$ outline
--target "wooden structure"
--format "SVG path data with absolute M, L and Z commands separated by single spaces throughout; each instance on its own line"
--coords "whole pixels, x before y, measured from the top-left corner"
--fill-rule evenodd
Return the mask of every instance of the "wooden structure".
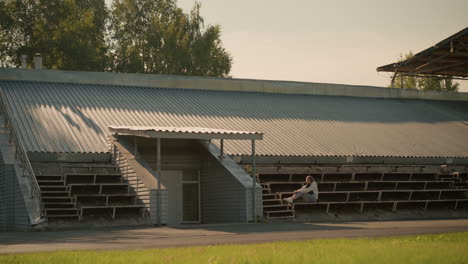
M 392 83 L 393 84 L 396 76 L 430 77 L 445 78 L 449 77 L 455 79 L 468 80 L 468 27 L 459 32 L 432 46 L 416 54 L 412 57 L 406 60 L 378 67 L 376 71 L 393 72 Z

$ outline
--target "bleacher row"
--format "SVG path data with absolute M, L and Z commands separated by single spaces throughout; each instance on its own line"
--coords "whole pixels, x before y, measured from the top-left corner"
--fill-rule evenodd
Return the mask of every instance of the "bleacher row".
M 267 219 L 286 218 L 294 218 L 296 210 L 299 210 L 312 213 L 317 212 L 356 212 L 360 213 L 377 209 L 389 210 L 394 212 L 401 209 L 420 209 L 425 211 L 435 208 L 443 208 L 456 210 L 468 208 L 468 178 L 466 172 L 446 174 L 432 173 L 355 173 L 345 172 L 343 173 L 299 174 L 259 174 L 258 179 L 263 187 L 263 202 L 264 214 Z M 288 204 L 282 199 L 293 195 L 292 191 L 302 187 L 306 175 L 311 175 L 318 181 L 319 201 L 315 203 L 306 203 L 300 199 L 296 200 L 294 204 Z
M 114 165 L 110 164 L 84 163 L 69 164 L 65 163 L 34 163 L 33 165 L 38 183 L 41 189 L 42 198 L 45 215 L 49 221 L 58 219 L 77 220 L 81 221 L 87 217 L 109 217 L 113 219 L 117 216 L 122 215 L 139 215 L 144 214 L 144 206 L 138 198 L 133 189 L 133 186 L 124 180 L 122 175 Z

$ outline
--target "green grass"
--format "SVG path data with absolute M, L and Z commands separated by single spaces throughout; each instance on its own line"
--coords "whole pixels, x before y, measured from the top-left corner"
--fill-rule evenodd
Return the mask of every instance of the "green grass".
M 468 263 L 468 232 L 447 234 L 368 239 L 334 239 L 270 243 L 250 245 L 232 245 L 162 249 L 96 252 L 92 251 L 63 251 L 47 253 L 37 253 L 0 256 L 0 263 L 42 263 L 47 264 L 58 263 L 62 264 L 81 263 L 123 263 L 127 264 L 146 263 L 251 263 L 315 263 L 319 264 L 338 263 L 421 263 L 427 264 L 434 263 Z

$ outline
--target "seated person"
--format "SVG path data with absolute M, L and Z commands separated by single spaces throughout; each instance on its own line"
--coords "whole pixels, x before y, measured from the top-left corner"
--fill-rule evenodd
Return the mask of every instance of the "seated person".
M 301 197 L 307 202 L 317 202 L 318 198 L 318 188 L 316 180 L 311 176 L 309 174 L 306 178 L 306 183 L 300 189 L 293 191 L 293 196 L 292 196 L 288 198 L 284 198 L 283 200 L 289 203 L 293 203 L 294 200 L 299 198 Z M 313 193 L 308 193 L 311 192 Z

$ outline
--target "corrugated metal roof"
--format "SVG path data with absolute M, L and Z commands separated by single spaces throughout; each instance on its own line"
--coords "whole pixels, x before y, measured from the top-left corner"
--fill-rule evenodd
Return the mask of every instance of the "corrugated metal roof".
M 21 131 L 21 135 L 29 151 L 50 152 L 106 152 L 106 138 L 109 125 L 129 126 L 206 127 L 231 130 L 262 131 L 265 139 L 257 143 L 257 155 L 304 156 L 383 156 L 406 157 L 468 157 L 468 103 L 457 102 L 401 99 L 382 99 L 330 96 L 279 94 L 265 94 L 261 93 L 147 88 L 141 87 L 111 86 L 13 81 L 1 81 L 0 86 L 5 92 Z M 226 141 L 225 146 L 226 153 L 244 155 L 250 155 L 250 143 L 245 141 Z
M 262 132 L 243 131 L 220 129 L 197 127 L 166 127 L 144 126 L 109 126 L 109 131 L 114 133 L 139 136 L 168 138 L 205 139 L 234 139 L 238 140 L 255 139 L 261 140 L 263 136 Z

